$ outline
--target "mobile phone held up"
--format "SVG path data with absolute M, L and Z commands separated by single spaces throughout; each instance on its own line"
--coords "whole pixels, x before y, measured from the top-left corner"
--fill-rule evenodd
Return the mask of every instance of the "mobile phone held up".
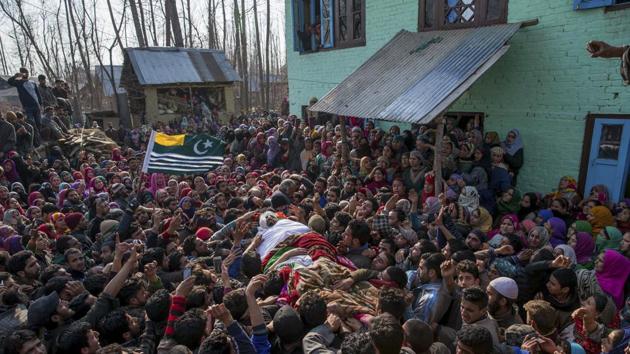
M 183 278 L 184 280 L 188 278 L 192 275 L 192 269 L 190 268 L 185 268 L 183 272 Z

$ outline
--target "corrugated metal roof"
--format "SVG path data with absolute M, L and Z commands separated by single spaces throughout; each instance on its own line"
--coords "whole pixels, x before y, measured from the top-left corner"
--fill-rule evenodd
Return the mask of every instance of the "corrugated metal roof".
M 111 68 L 108 64 L 104 66 L 95 66 L 94 68 L 95 74 L 101 82 L 103 89 L 104 94 L 108 97 L 113 96 L 114 91 L 111 84 L 108 73 L 111 73 L 111 69 L 113 69 L 114 79 L 116 87 L 116 93 L 121 94 L 126 93 L 126 90 L 120 86 L 120 81 L 123 67 L 120 65 L 115 65 Z
M 354 72 L 317 102 L 310 110 L 340 115 L 417 123 L 428 123 L 447 108 L 453 102 L 504 54 L 508 47 L 505 43 L 521 28 L 519 23 L 457 30 L 412 33 L 407 31 L 401 31 Z
M 227 83 L 241 80 L 239 76 L 226 58 L 224 52 L 216 50 L 191 48 L 126 48 L 125 61 L 129 60 L 141 85 L 193 84 L 218 83 Z

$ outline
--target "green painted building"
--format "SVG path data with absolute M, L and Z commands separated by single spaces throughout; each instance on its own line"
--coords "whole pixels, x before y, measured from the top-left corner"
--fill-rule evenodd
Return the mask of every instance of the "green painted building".
M 433 13 L 425 7 L 459 5 L 457 16 L 471 18 L 465 11 L 473 5 L 487 10 L 486 18 L 476 13 L 476 20 L 487 21 L 483 25 L 501 22 L 502 13 L 512 23 L 538 19 L 538 24 L 521 28 L 509 42 L 512 48 L 450 107 L 450 112 L 483 112 L 485 131 L 497 130 L 503 138 L 511 128 L 519 128 L 525 144 L 525 164 L 519 176 L 519 188 L 523 191 L 549 191 L 555 188 L 560 177 L 566 175 L 580 177 L 586 189 L 597 183 L 612 183 L 609 188 L 620 192 L 612 194 L 617 198 L 627 193 L 619 186 L 625 184 L 629 169 L 630 122 L 624 114 L 630 115 L 630 87 L 624 86 L 619 71 L 619 60 L 591 59 L 585 48 L 588 40 L 599 39 L 618 45 L 630 45 L 630 8 L 625 0 L 449 0 L 440 1 L 423 0 L 286 0 L 286 29 L 290 112 L 299 116 L 311 97 L 320 98 L 340 83 L 403 29 L 413 32 L 435 28 Z M 612 148 L 616 161 L 601 160 L 603 148 Z M 308 29 L 312 23 L 319 24 L 321 35 L 308 37 Z M 623 177 L 619 182 L 602 180 L 602 173 Z M 451 14 L 447 7 L 443 12 L 448 20 Z M 615 165 L 615 170 L 597 167 Z M 506 2 L 508 9 L 502 9 L 500 4 Z M 493 5 L 496 11 L 491 16 L 490 9 Z M 458 18 L 452 22 L 466 22 Z M 345 22 L 345 33 L 340 33 Z

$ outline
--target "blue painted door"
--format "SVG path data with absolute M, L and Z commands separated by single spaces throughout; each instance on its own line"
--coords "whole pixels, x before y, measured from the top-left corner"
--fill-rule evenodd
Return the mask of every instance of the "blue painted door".
M 594 126 L 587 176 L 585 187 L 585 195 L 589 193 L 592 186 L 600 184 L 606 185 L 609 191 L 612 201 L 616 202 L 624 197 L 624 192 L 630 169 L 630 120 L 626 119 L 596 119 Z

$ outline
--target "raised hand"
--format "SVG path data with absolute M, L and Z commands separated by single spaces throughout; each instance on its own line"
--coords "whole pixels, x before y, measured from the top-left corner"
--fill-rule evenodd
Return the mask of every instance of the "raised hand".
M 227 328 L 234 320 L 230 312 L 225 306 L 224 304 L 218 304 L 220 305 L 215 305 L 210 307 L 210 311 L 212 315 L 212 317 L 217 319 L 224 323 L 224 324 Z
M 442 277 L 443 278 L 447 279 L 448 278 L 453 278 L 455 275 L 455 264 L 453 260 L 445 260 L 440 266 L 441 273 Z

